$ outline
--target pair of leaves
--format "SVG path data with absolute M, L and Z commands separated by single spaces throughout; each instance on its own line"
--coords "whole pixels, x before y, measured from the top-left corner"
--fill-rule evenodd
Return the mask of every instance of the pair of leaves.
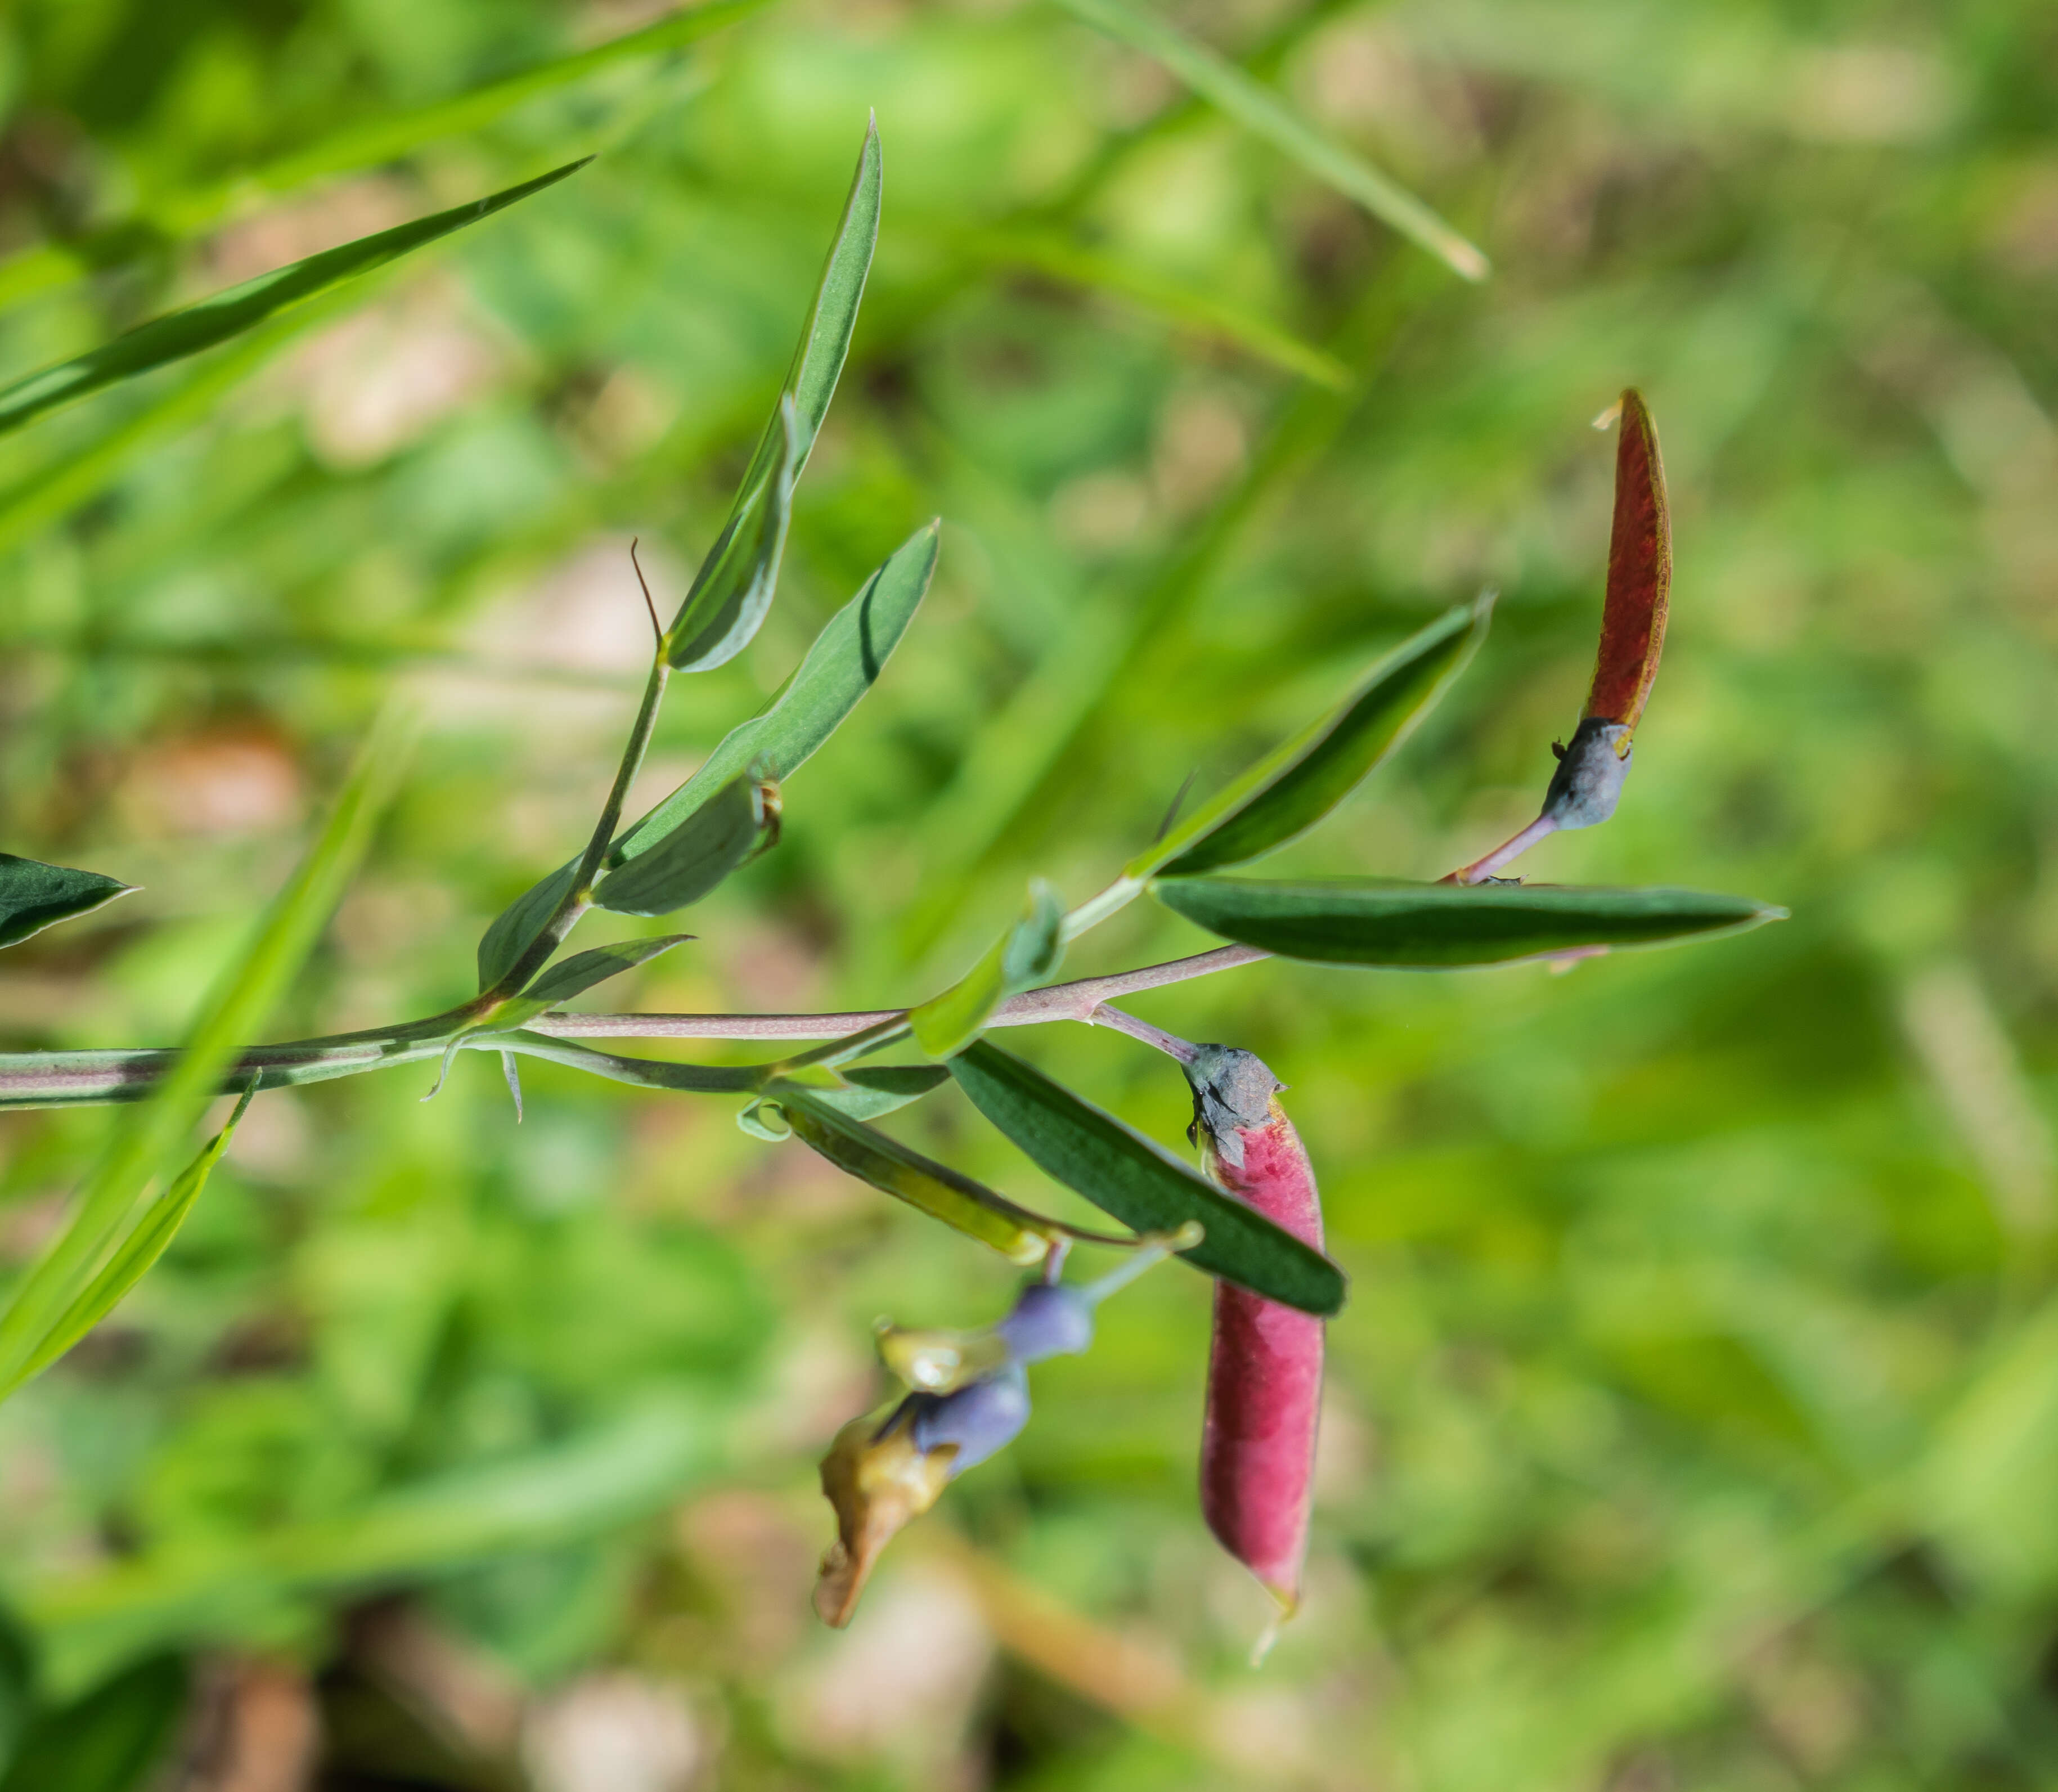
M 0 434 L 12 431 L 58 406 L 210 348 L 259 326 L 274 315 L 493 214 L 561 181 L 586 165 L 582 159 L 485 198 L 383 231 L 274 270 L 193 305 L 157 318 L 89 352 L 24 377 L 0 389 Z
M 86 914 L 129 892 L 135 888 L 102 875 L 0 853 L 0 948 L 17 944 L 50 926 Z
M 1294 839 L 1318 822 L 1400 744 L 1463 670 L 1487 633 L 1492 601 L 1488 596 L 1453 609 L 1383 657 L 1343 704 L 1274 751 L 1124 868 L 1130 880 L 1193 876 L 1260 856 Z
M 1205 1230 L 1202 1242 L 1180 1254 L 1194 1266 L 1286 1305 L 1326 1317 L 1341 1309 L 1347 1289 L 1345 1277 L 1331 1261 L 1188 1167 L 1149 1138 L 991 1043 L 980 1040 L 951 1061 L 950 1072 L 981 1113 L 1048 1174 L 1137 1232 L 1168 1233 L 1195 1221 Z
M 701 565 L 660 650 L 665 664 L 677 671 L 709 670 L 740 653 L 761 626 L 774 595 L 795 487 L 829 404 L 848 353 L 877 238 L 882 190 L 882 154 L 875 120 L 869 124 L 843 215 L 780 395 L 720 533 Z M 727 804 L 726 827 L 741 810 L 732 793 L 738 774 L 762 758 L 774 777 L 785 775 L 818 746 L 870 684 L 925 590 L 934 560 L 934 524 L 889 560 L 847 610 L 833 620 L 786 691 L 757 721 L 756 739 L 737 752 L 726 740 L 709 766 L 613 844 L 595 900 L 630 913 L 666 913 L 711 889 L 742 855 L 687 898 L 665 901 L 669 890 L 693 885 L 674 866 L 662 889 L 627 876 L 630 861 L 651 855 L 707 808 Z M 480 990 L 494 988 L 573 892 L 576 861 L 541 880 L 494 921 L 477 950 Z
M 848 350 L 876 241 L 882 195 L 882 157 L 875 119 L 869 124 L 842 219 L 774 412 L 758 443 L 725 523 L 704 560 L 665 639 L 665 658 L 675 670 L 705 670 L 724 663 L 748 645 L 769 609 L 776 582 L 791 495 L 825 415 Z
M 610 855 L 610 864 L 626 863 L 650 851 L 736 777 L 761 763 L 773 778 L 785 781 L 824 744 L 878 678 L 929 587 L 936 562 L 940 525 L 934 520 L 920 530 L 891 555 L 820 632 L 797 670 L 760 713 L 729 732 L 693 776 L 623 834 Z
M 1369 880 L 1293 882 L 1206 878 L 1164 880 L 1152 886 L 1158 900 L 1190 920 L 1225 938 L 1288 957 L 1328 964 L 1401 968 L 1479 967 L 1622 946 L 1644 946 L 1744 929 L 1784 917 L 1784 911 L 1746 898 L 1673 888 L 1619 889 L 1493 884 L 1472 886 Z
M 774 812 L 761 781 L 747 774 L 731 781 L 647 852 L 602 876 L 593 889 L 594 903 L 612 912 L 645 917 L 675 912 L 702 899 L 757 850 L 771 826 Z M 479 943 L 478 962 L 481 991 L 495 987 L 572 892 L 578 863 L 572 860 L 533 886 L 498 917 Z M 659 941 L 626 942 L 581 954 L 542 972 L 520 999 L 538 1005 L 522 1008 L 516 1019 L 525 1019 L 692 936 L 679 934 Z M 509 1024 L 505 1009 L 495 1017 L 496 1025 Z

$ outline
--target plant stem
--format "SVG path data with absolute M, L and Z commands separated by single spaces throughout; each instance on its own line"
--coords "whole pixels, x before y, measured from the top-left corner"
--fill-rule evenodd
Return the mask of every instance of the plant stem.
M 467 1048 L 517 1051 L 643 1086 L 708 1092 L 753 1087 L 756 1070 L 677 1065 L 594 1052 L 570 1042 L 594 1039 L 841 1039 L 902 1018 L 904 1010 L 803 1015 L 659 1015 L 546 1014 L 514 1031 L 477 1031 L 465 1039 Z M 0 1055 L 0 1109 L 97 1105 L 141 1099 L 179 1058 L 173 1049 L 142 1049 Z M 1146 1024 L 1104 1007 L 1110 1000 L 1262 960 L 1271 955 L 1252 947 L 1227 945 L 1190 957 L 1033 990 L 1003 1003 L 988 1024 L 1016 1027 L 1067 1020 L 1134 1031 Z M 261 1072 L 267 1090 L 321 1081 L 440 1058 L 449 1043 L 447 1033 L 423 1038 L 397 1028 L 387 1035 L 315 1039 L 246 1049 L 224 1075 L 224 1091 L 240 1094 Z
M 591 903 L 593 888 L 617 832 L 627 794 L 644 761 L 671 670 L 664 656 L 661 643 L 613 784 L 566 895 L 507 973 L 473 1005 L 474 1011 L 489 1019 L 494 1005 L 522 990 L 547 961 Z

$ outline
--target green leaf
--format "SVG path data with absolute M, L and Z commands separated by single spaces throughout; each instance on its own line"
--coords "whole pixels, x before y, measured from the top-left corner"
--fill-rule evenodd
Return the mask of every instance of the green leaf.
M 1489 884 L 1472 886 L 1373 880 L 1288 882 L 1209 878 L 1154 882 L 1151 893 L 1177 912 L 1224 937 L 1285 956 L 1331 964 L 1404 968 L 1489 965 L 1620 946 L 1651 945 L 1746 928 L 1785 916 L 1785 911 L 1746 898 L 1667 888 L 1634 889 Z
M 721 664 L 748 644 L 770 602 L 786 519 L 764 515 L 768 507 L 789 499 L 824 419 L 847 356 L 876 242 L 881 205 L 883 166 L 876 120 L 870 121 L 840 223 L 775 409 L 757 447 L 722 530 L 701 564 L 682 609 L 667 636 L 669 662 L 677 670 L 703 670 Z M 747 586 L 757 594 L 756 606 L 745 602 Z
M 501 193 L 329 249 L 250 280 L 205 300 L 151 321 L 86 354 L 26 376 L 0 390 L 0 434 L 12 431 L 55 407 L 211 348 L 260 324 L 280 312 L 493 214 L 557 182 L 586 165 L 582 159 Z
M 1158 61 L 1182 83 L 1253 133 L 1263 137 L 1313 174 L 1438 258 L 1467 280 L 1483 280 L 1491 270 L 1487 257 L 1426 205 L 1350 149 L 1308 125 L 1273 91 L 1212 50 L 1191 39 L 1128 0 L 1059 0 L 1059 3 L 1085 23 Z
M 653 848 L 605 875 L 594 888 L 595 903 L 614 912 L 646 916 L 673 912 L 705 896 L 751 854 L 769 826 L 769 813 L 758 777 L 747 773 L 734 779 Z
M 583 952 L 545 970 L 522 994 L 521 1000 L 540 1003 L 539 1009 L 559 1005 L 603 981 L 642 964 L 695 936 L 683 934 L 651 939 L 622 941 Z
M 160 1656 L 129 1668 L 67 1706 L 39 1713 L 30 1725 L 12 1766 L 0 1781 L 0 1792 L 133 1792 L 143 1785 L 169 1750 L 187 1707 L 191 1687 L 184 1663 L 176 1657 Z
M 982 1039 L 950 1062 L 950 1071 L 979 1111 L 1048 1174 L 1138 1232 L 1170 1232 L 1193 1220 L 1206 1229 L 1202 1243 L 1180 1254 L 1194 1266 L 1289 1306 L 1326 1316 L 1341 1309 L 1347 1287 L 1341 1271 L 1325 1257 L 1190 1169 L 1151 1140 L 1008 1053 Z
M 933 1059 L 952 1057 L 979 1035 L 994 1011 L 1011 996 L 1050 979 L 1063 958 L 1064 904 L 1059 892 L 1047 880 L 1032 880 L 1024 912 L 956 984 L 910 1011 L 907 1020 L 917 1044 Z
M 71 1307 L 51 1329 L 26 1368 L 25 1377 L 32 1377 L 63 1356 L 112 1312 L 119 1301 L 161 1256 L 193 1207 L 256 1093 L 255 1087 L 246 1091 L 225 1124 L 185 1168 L 146 1208 L 141 1218 Z
M 17 944 L 53 924 L 84 915 L 130 892 L 135 888 L 100 874 L 54 865 L 0 852 L 0 948 Z
M 928 1094 L 948 1079 L 948 1071 L 940 1065 L 857 1066 L 843 1067 L 840 1074 L 846 1086 L 841 1089 L 811 1091 L 812 1099 L 833 1107 L 853 1120 L 868 1121 L 900 1108 Z
M 238 1054 L 291 982 L 325 925 L 397 784 L 407 741 L 403 731 L 386 722 L 375 729 L 323 829 L 239 959 L 228 968 L 201 1009 L 182 1052 L 149 1099 L 119 1116 L 103 1156 L 80 1192 L 67 1223 L 17 1287 L 0 1320 L 0 1397 L 19 1385 L 50 1329 L 70 1308 L 121 1231 L 145 1186 L 177 1161 L 193 1126 Z
M 723 665 L 753 639 L 773 600 L 804 448 L 793 400 L 783 395 L 776 416 L 781 451 L 766 472 L 763 484 L 740 503 L 741 525 L 732 533 L 726 531 L 709 552 L 664 640 L 665 662 L 675 670 L 703 671 Z
M 578 870 L 578 861 L 574 859 L 533 885 L 499 916 L 482 938 L 476 952 L 479 991 L 491 989 L 512 968 L 570 891 Z
M 645 854 L 732 779 L 760 763 L 774 779 L 786 780 L 825 742 L 876 681 L 928 589 L 937 558 L 940 524 L 933 521 L 912 535 L 871 577 L 856 595 L 829 620 L 785 685 L 758 714 L 730 731 L 690 778 L 623 834 L 615 844 L 610 859 L 617 864 Z
M 1458 676 L 1487 633 L 1492 600 L 1484 599 L 1453 610 L 1401 644 L 1375 666 L 1349 698 L 1255 766 L 1126 868 L 1129 878 L 1190 876 L 1253 859 L 1284 844 L 1317 823 L 1400 745 Z
M 782 1107 L 796 1136 L 837 1167 L 999 1252 L 1011 1262 L 1026 1266 L 1041 1262 L 1049 1252 L 1052 1230 L 1047 1222 L 969 1178 L 934 1161 L 848 1115 L 816 1091 L 781 1082 L 769 1089 L 766 1099 Z

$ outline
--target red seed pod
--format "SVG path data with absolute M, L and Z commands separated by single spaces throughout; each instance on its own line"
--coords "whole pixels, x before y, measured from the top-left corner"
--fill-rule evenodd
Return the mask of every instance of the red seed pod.
M 1654 423 L 1639 391 L 1629 387 L 1620 399 L 1615 501 L 1603 613 L 1595 670 L 1584 714 L 1633 730 L 1643 712 L 1657 672 L 1667 617 L 1672 566 L 1669 515 L 1662 462 Z
M 1215 1536 L 1279 1601 L 1283 1618 L 1297 1607 L 1307 1540 L 1325 1351 L 1324 1321 L 1218 1281 L 1199 1481 L 1203 1514 Z M 1193 1135 L 1203 1145 L 1206 1170 L 1221 1186 L 1317 1250 L 1324 1241 L 1319 1196 L 1308 1155 L 1276 1095 L 1283 1087 L 1256 1055 L 1234 1047 L 1202 1045 L 1186 1069 L 1196 1098 Z

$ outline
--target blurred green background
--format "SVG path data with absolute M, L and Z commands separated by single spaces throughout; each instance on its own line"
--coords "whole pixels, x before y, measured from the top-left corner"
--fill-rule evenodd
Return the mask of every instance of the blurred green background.
M 1198 768 L 1204 788 L 1305 718 L 1387 644 L 1486 583 L 1502 591 L 1495 633 L 1454 697 L 1364 793 L 1277 864 L 1433 877 L 1533 813 L 1550 742 L 1576 718 L 1598 613 L 1613 447 L 1587 426 L 1625 383 L 1647 391 L 1664 442 L 1678 552 L 1670 648 L 1620 816 L 1606 829 L 1545 843 L 1529 876 L 1746 892 L 1794 917 L 1746 937 L 1582 964 L 1571 975 L 1328 973 L 1274 964 L 1138 999 L 1146 1017 L 1258 1051 L 1290 1085 L 1354 1297 L 1333 1328 L 1306 1610 L 1261 1672 L 1245 1659 L 1265 1596 L 1206 1536 L 1194 1464 L 1205 1364 L 1207 1289 L 1176 1266 L 1106 1309 L 1091 1356 L 1035 1375 L 1037 1413 L 1022 1440 L 899 1543 L 847 1633 L 823 1631 L 806 1605 L 828 1517 L 814 1462 L 878 1390 L 869 1325 L 977 1325 L 1004 1307 L 1014 1277 L 975 1246 L 843 1178 L 798 1146 L 745 1138 L 732 1103 L 609 1087 L 534 1066 L 518 1129 L 491 1060 L 467 1059 L 431 1106 L 420 1068 L 265 1095 L 169 1257 L 85 1347 L 0 1411 L 0 1583 L 36 1641 L 40 1748 L 3 1782 L 18 1789 L 2035 1786 L 2058 1783 L 2058 13 L 2041 1 L 1186 0 L 1165 15 L 1430 201 L 1494 263 L 1468 285 L 1292 162 L 1049 4 L 781 0 L 687 50 L 633 55 L 455 125 L 404 121 L 444 100 L 608 41 L 662 15 L 634 0 L 17 0 L 0 22 L 0 366 L 8 377 L 310 252 L 599 151 L 569 182 L 271 331 L 0 439 L 0 845 L 119 876 L 143 893 L 7 954 L 0 1012 L 10 1050 L 173 1039 L 305 840 L 355 745 L 391 693 L 426 721 L 403 796 L 274 1037 L 430 1012 L 468 994 L 486 922 L 583 838 L 634 705 L 648 627 L 626 553 L 675 602 L 725 506 L 782 371 L 872 106 L 885 149 L 886 209 L 868 300 L 836 407 L 801 492 L 781 600 L 757 642 L 722 670 L 681 681 L 643 787 L 654 797 L 777 685 L 818 626 L 914 526 L 946 519 L 936 586 L 866 704 L 788 792 L 778 851 L 731 880 L 688 922 L 697 944 L 610 987 L 606 1007 L 723 1010 L 874 1006 L 940 987 L 1042 874 L 1077 900 L 1099 887 Z M 0 1256 L 18 1267 L 51 1234 L 108 1113 L 10 1114 L 0 1123 Z M 1010 1037 L 1168 1144 L 1186 1119 L 1183 1085 L 1164 1060 L 1083 1028 Z M 1059 1198 L 947 1090 L 892 1122 L 953 1162 L 1039 1201 Z M 1202 936 L 1147 904 L 1076 953 L 1073 975 L 1198 949 Z M 350 133 L 403 126 L 368 165 Z

